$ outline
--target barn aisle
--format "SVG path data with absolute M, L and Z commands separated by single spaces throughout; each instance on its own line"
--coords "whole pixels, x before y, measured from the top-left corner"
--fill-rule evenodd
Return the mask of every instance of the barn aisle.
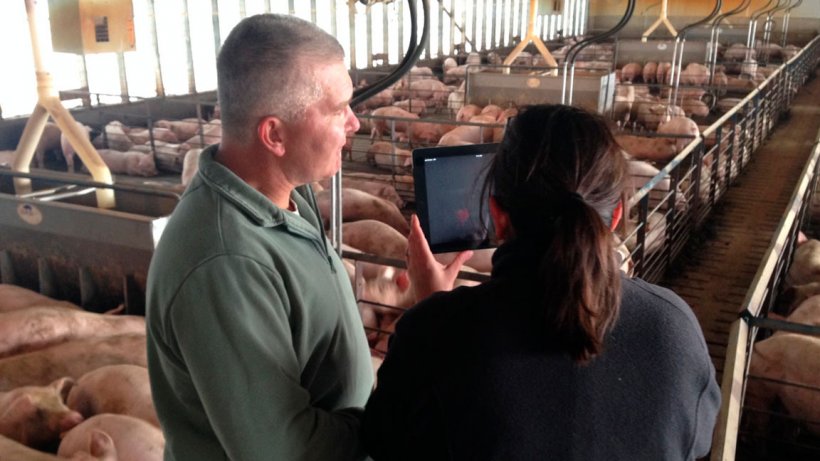
M 816 70 L 814 77 L 803 86 L 793 101 L 789 116 L 780 122 L 769 137 L 759 148 L 742 174 L 713 211 L 699 232 L 691 237 L 676 266 L 659 284 L 673 290 L 691 305 L 702 327 L 720 382 L 729 336 L 730 325 L 737 317 L 748 290 L 785 210 L 814 144 L 820 125 L 820 79 Z

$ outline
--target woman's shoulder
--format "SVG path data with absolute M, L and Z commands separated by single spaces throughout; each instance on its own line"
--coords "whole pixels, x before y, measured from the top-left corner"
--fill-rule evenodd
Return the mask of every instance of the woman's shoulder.
M 686 324 L 700 331 L 700 326 L 691 307 L 678 295 L 670 289 L 650 283 L 638 278 L 624 278 L 622 280 L 622 310 L 633 311 L 639 312 L 641 317 L 648 320 L 679 323 Z

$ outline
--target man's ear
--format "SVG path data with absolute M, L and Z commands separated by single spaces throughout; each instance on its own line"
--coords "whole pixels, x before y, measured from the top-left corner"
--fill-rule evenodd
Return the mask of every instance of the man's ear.
M 492 195 L 489 199 L 489 206 L 490 212 L 494 225 L 497 239 L 501 242 L 512 236 L 512 230 L 508 213 L 500 207 L 500 206 Z
M 285 129 L 285 123 L 279 118 L 275 116 L 266 116 L 261 119 L 257 126 L 257 137 L 264 146 L 275 155 L 280 157 L 284 155 L 285 151 L 284 141 L 286 136 Z

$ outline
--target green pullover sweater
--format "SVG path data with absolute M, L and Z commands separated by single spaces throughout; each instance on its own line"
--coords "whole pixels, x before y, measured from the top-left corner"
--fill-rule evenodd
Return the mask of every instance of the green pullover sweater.
M 178 461 L 235 460 L 347 460 L 364 458 L 358 434 L 362 409 L 372 388 L 372 371 L 367 343 L 351 287 L 343 266 L 324 235 L 312 191 L 302 186 L 291 194 L 299 213 L 285 212 L 213 159 L 217 146 L 211 146 L 200 155 L 199 171 L 170 218 L 151 262 L 147 285 L 147 356 L 153 398 L 166 440 L 165 459 Z

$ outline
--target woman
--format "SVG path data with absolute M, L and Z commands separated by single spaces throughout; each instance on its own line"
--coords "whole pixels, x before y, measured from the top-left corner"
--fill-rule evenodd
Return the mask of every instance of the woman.
M 488 173 L 489 209 L 501 245 L 494 254 L 491 280 L 478 286 L 450 291 L 455 273 L 436 264 L 415 218 L 412 223 L 409 270 L 418 299 L 438 291 L 405 313 L 398 323 L 385 360 L 378 374 L 378 386 L 368 401 L 363 428 L 365 443 L 373 459 L 549 460 L 690 460 L 708 453 L 720 398 L 714 370 L 699 325 L 688 305 L 672 292 L 620 273 L 611 232 L 619 218 L 628 166 L 602 117 L 565 105 L 530 106 L 512 120 Z M 433 269 L 439 274 L 431 283 L 413 275 Z

